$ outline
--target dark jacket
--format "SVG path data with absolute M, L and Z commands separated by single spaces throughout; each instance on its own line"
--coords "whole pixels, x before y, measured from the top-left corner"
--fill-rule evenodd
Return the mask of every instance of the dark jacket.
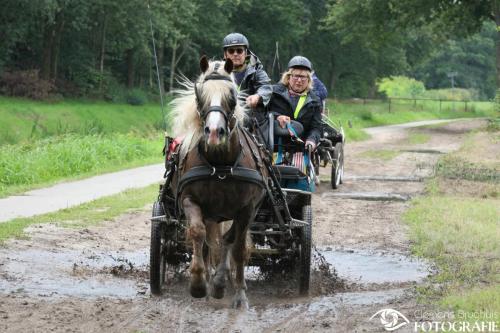
M 260 123 L 265 117 L 265 110 L 271 98 L 272 93 L 271 80 L 265 71 L 261 62 L 252 52 L 248 58 L 246 71 L 244 77 L 239 86 L 239 91 L 248 96 L 250 95 L 257 94 L 261 97 L 261 101 L 254 111 L 257 118 Z
M 327 97 L 328 93 L 326 87 L 323 83 L 316 75 L 316 73 L 313 73 L 313 92 L 319 97 L 321 104 Z
M 281 83 L 279 83 L 272 86 L 273 91 L 271 100 L 269 104 L 269 111 L 274 114 L 275 118 L 280 115 L 285 115 L 300 122 L 304 128 L 304 133 L 302 138 L 306 140 L 310 140 L 318 144 L 321 134 L 321 129 L 322 125 L 321 120 L 321 106 L 320 101 L 316 94 L 309 92 L 307 96 L 306 100 L 299 113 L 297 119 L 294 118 L 294 109 L 291 101 L 289 97 L 288 88 Z

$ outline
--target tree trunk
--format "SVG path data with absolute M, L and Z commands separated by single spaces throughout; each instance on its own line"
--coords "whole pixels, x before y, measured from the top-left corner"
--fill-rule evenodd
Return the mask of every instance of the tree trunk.
M 337 81 L 336 69 L 335 62 L 335 58 L 332 51 L 331 60 L 331 64 L 332 70 L 331 68 L 330 83 L 328 88 L 329 92 L 329 98 L 335 98 L 336 96 L 337 95 L 335 90 Z
M 53 42 L 52 46 L 51 59 L 50 79 L 55 80 L 57 79 L 58 69 L 58 62 L 60 50 L 60 45 L 65 23 L 64 16 L 63 12 L 59 12 L 56 16 L 56 20 L 55 25 Z
M 50 80 L 51 64 L 52 52 L 53 48 L 54 32 L 54 25 L 50 25 L 45 27 L 43 39 L 43 44 L 42 57 L 41 66 L 40 77 L 45 80 Z
M 169 92 L 172 92 L 173 88 L 174 77 L 175 73 L 176 65 L 176 55 L 178 46 L 177 41 L 175 39 L 172 45 L 172 54 L 170 70 L 169 87 Z
M 153 71 L 154 63 L 153 65 L 150 58 L 149 62 L 150 66 L 149 64 L 149 89 L 152 90 L 154 86 L 153 85 Z
M 497 32 L 496 49 L 496 71 L 497 69 L 496 78 L 497 90 L 500 89 L 500 1 L 498 0 L 494 0 L 492 1 L 493 9 L 493 14 L 496 25 Z
M 135 69 L 135 63 L 134 58 L 135 50 L 133 49 L 128 49 L 126 52 L 127 73 L 127 87 L 130 89 L 134 87 Z
M 105 48 L 106 36 L 107 20 L 107 16 L 105 11 L 103 14 L 103 18 L 101 30 L 100 41 L 99 65 L 99 72 L 101 76 L 100 80 L 99 81 L 99 90 L 102 94 L 103 88 L 103 82 L 104 66 Z

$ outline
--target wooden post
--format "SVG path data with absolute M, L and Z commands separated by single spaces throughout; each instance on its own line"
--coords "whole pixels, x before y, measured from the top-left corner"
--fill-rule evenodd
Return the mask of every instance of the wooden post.
M 442 101 L 443 100 L 439 99 L 439 110 L 441 113 L 441 105 Z

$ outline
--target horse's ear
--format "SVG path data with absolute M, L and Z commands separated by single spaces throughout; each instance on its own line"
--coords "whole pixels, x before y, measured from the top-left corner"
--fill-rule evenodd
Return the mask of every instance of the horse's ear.
M 203 55 L 200 60 L 200 68 L 202 73 L 206 72 L 209 66 L 209 64 L 208 59 L 206 55 Z
M 233 63 L 231 59 L 226 59 L 224 67 L 225 71 L 229 74 L 231 74 L 231 73 L 233 69 Z

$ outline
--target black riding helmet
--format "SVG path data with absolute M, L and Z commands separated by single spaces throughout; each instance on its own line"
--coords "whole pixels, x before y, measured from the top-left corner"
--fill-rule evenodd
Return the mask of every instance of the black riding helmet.
M 298 67 L 300 67 L 308 69 L 310 71 L 312 71 L 312 65 L 310 61 L 305 57 L 301 56 L 295 56 L 289 61 L 288 65 L 288 69 Z
M 249 44 L 248 40 L 243 34 L 239 33 L 229 33 L 223 40 L 223 48 L 224 50 L 229 47 L 234 46 L 244 46 L 248 49 L 249 48 Z

